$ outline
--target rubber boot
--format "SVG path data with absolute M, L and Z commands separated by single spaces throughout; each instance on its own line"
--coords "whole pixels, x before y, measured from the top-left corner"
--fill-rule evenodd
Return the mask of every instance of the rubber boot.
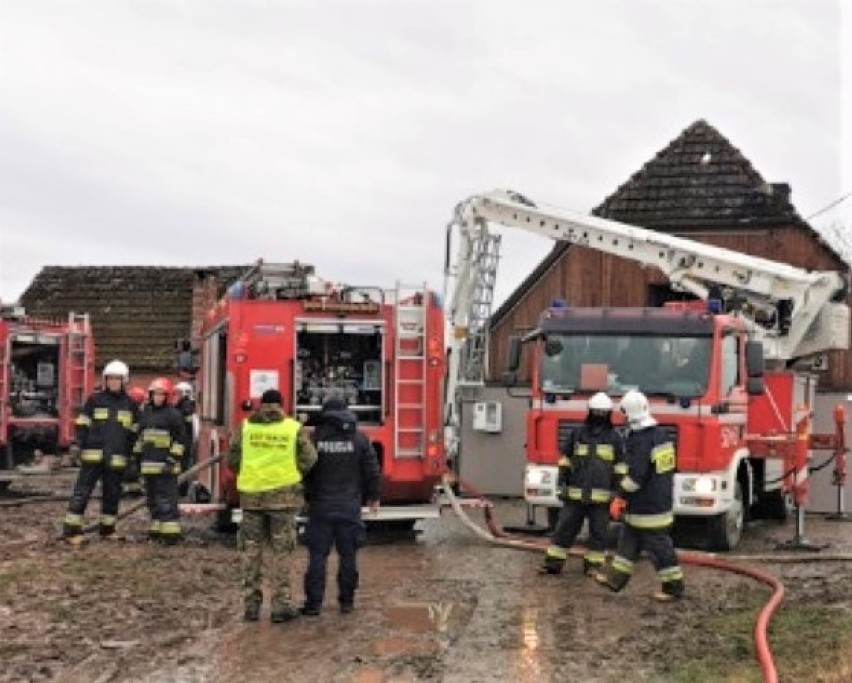
M 684 594 L 684 584 L 682 580 L 675 580 L 663 583 L 661 589 L 653 594 L 653 598 L 660 602 L 670 602 L 677 601 L 683 598 Z

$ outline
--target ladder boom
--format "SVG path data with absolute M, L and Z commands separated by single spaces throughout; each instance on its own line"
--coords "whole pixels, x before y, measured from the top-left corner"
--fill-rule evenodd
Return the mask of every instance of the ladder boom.
M 457 207 L 455 219 L 462 233 L 487 231 L 488 222 L 517 228 L 555 240 L 574 244 L 635 261 L 643 265 L 659 268 L 674 287 L 687 291 L 702 299 L 713 298 L 714 291 L 722 291 L 748 305 L 739 311 L 767 343 L 767 358 L 787 360 L 836 348 L 849 348 L 848 306 L 836 302 L 848 288 L 842 274 L 833 271 L 813 272 L 785 264 L 611 220 L 553 208 L 539 208 L 515 193 L 496 191 L 472 197 Z M 830 326 L 830 330 L 814 330 L 815 323 Z M 761 311 L 764 317 L 759 326 L 753 315 Z M 846 322 L 845 335 L 842 330 L 844 318 Z

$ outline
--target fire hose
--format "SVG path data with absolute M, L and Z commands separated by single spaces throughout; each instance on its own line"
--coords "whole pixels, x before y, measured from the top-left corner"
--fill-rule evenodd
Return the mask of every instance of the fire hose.
M 749 565 L 735 563 L 745 561 L 788 562 L 841 561 L 852 561 L 852 554 L 840 554 L 830 555 L 812 554 L 791 556 L 757 555 L 753 556 L 743 555 L 722 557 L 712 553 L 678 550 L 678 560 L 684 564 L 711 568 L 738 574 L 754 579 L 772 589 L 772 594 L 757 616 L 753 633 L 756 656 L 762 671 L 765 683 L 777 683 L 778 676 L 767 637 L 767 630 L 770 620 L 785 596 L 785 588 L 779 579 L 770 573 Z M 453 492 L 450 480 L 446 476 L 442 489 L 453 510 L 464 526 L 477 536 L 492 544 L 532 552 L 542 552 L 549 544 L 548 539 L 532 539 L 507 533 L 499 525 L 494 517 L 491 505 L 486 504 L 483 509 L 487 530 L 472 521 Z M 586 551 L 583 547 L 575 546 L 568 551 L 571 556 L 582 557 Z M 487 503 L 484 497 L 474 491 L 476 498 Z

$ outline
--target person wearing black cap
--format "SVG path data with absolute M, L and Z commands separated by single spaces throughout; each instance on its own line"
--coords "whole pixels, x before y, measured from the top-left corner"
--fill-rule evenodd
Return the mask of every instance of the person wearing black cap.
M 375 515 L 379 505 L 380 470 L 375 452 L 367 436 L 356 428 L 356 419 L 343 400 L 332 396 L 323 405 L 320 423 L 312 436 L 318 453 L 317 464 L 305 479 L 305 492 L 308 505 L 308 522 L 305 534 L 305 540 L 309 550 L 309 562 L 305 577 L 306 602 L 301 611 L 308 616 L 320 615 L 324 596 L 326 580 L 326 565 L 332 546 L 336 548 L 339 557 L 338 584 L 338 599 L 340 611 L 345 614 L 352 612 L 358 583 L 357 550 L 364 537 L 364 526 L 361 517 L 362 502 L 366 501 Z
M 296 546 L 295 516 L 303 506 L 302 480 L 317 461 L 315 448 L 298 421 L 283 414 L 281 393 L 276 390 L 268 390 L 262 394 L 260 408 L 244 421 L 234 435 L 228 457 L 228 465 L 237 475 L 237 485 L 243 517 L 240 532 L 243 546 L 242 563 L 245 615 L 247 621 L 258 620 L 263 597 L 261 571 L 264 545 L 269 546 L 268 564 L 272 589 L 271 620 L 276 623 L 285 622 L 297 617 L 299 612 L 292 604 L 290 585 L 291 558 Z

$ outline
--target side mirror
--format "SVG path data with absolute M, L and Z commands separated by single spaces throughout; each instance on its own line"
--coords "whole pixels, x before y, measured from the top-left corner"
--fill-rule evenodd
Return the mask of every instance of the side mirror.
M 510 388 L 516 386 L 517 382 L 517 373 L 514 371 L 508 371 L 503 373 L 503 387 Z
M 765 385 L 763 377 L 748 377 L 746 385 L 746 391 L 748 396 L 759 396 L 765 394 Z
M 507 373 L 516 373 L 520 366 L 521 354 L 521 337 L 513 335 L 509 337 L 508 360 Z M 505 381 L 505 374 L 504 376 L 504 383 Z
M 750 378 L 762 378 L 765 370 L 764 351 L 762 342 L 756 341 L 747 341 L 745 347 L 747 376 Z

